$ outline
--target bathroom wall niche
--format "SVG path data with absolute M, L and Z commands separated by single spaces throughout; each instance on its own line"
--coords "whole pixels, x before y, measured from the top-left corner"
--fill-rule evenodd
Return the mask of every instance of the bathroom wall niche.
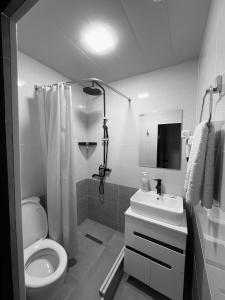
M 146 114 L 140 115 L 139 123 L 140 127 L 139 138 L 139 167 L 160 168 L 175 169 L 179 170 L 181 167 L 181 140 L 182 118 L 182 110 L 173 110 L 169 111 L 157 111 Z

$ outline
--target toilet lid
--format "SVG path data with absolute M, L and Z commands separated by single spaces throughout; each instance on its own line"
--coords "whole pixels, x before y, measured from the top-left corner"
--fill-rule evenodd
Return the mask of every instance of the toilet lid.
M 22 216 L 23 238 L 23 247 L 26 248 L 30 245 L 37 241 L 41 239 L 45 239 L 47 236 L 48 231 L 47 216 L 44 209 L 36 198 L 32 197 L 33 198 L 29 198 L 22 201 Z

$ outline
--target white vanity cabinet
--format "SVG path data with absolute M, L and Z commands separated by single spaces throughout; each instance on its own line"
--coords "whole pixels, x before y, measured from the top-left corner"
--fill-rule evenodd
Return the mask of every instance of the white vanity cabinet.
M 186 217 L 185 215 L 181 226 L 172 225 L 159 221 L 145 217 L 135 213 L 129 207 L 125 214 L 125 245 L 124 268 L 125 272 L 148 285 L 173 300 L 183 300 L 183 289 L 185 262 L 186 241 L 187 233 Z

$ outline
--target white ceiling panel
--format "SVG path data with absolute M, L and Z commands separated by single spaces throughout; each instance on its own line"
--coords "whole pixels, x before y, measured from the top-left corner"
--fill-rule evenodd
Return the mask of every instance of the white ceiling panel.
M 68 77 L 76 80 L 87 77 L 97 77 L 109 82 L 168 66 L 183 61 L 196 58 L 199 51 L 203 32 L 209 5 L 209 0 L 164 0 L 157 2 L 150 0 L 66 0 L 41 0 L 18 22 L 18 37 L 19 49 L 25 53 L 49 66 Z M 81 32 L 85 26 L 96 21 L 106 23 L 113 27 L 118 34 L 118 45 L 114 52 L 103 56 L 95 56 L 83 49 L 80 40 Z M 190 14 L 189 18 L 185 15 Z M 197 26 L 197 30 L 193 29 Z
M 209 6 L 211 1 L 209 0 L 178 0 L 168 0 L 168 11 L 172 43 L 174 56 L 179 58 L 180 61 L 183 61 L 195 56 L 199 51 L 200 46 L 202 41 L 202 38 L 206 24 Z
M 142 52 L 148 65 L 151 65 L 152 69 L 156 69 L 160 66 L 170 65 L 173 64 L 172 45 L 171 43 L 169 21 L 166 1 L 158 2 L 151 1 L 147 0 L 121 0 L 123 6 L 131 27 L 136 38 L 142 49 Z

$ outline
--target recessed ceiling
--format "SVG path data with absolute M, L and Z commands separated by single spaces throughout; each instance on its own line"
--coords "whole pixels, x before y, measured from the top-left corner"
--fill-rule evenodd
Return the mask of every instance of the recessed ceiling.
M 96 77 L 108 82 L 151 71 L 197 58 L 199 53 L 210 4 L 211 0 L 164 0 L 160 1 L 146 0 L 41 0 L 18 22 L 18 42 L 19 50 L 70 78 L 74 80 L 90 77 Z M 97 22 L 109 25 L 118 36 L 116 48 L 103 55 L 97 55 L 91 52 L 82 44 L 80 36 L 83 29 Z

